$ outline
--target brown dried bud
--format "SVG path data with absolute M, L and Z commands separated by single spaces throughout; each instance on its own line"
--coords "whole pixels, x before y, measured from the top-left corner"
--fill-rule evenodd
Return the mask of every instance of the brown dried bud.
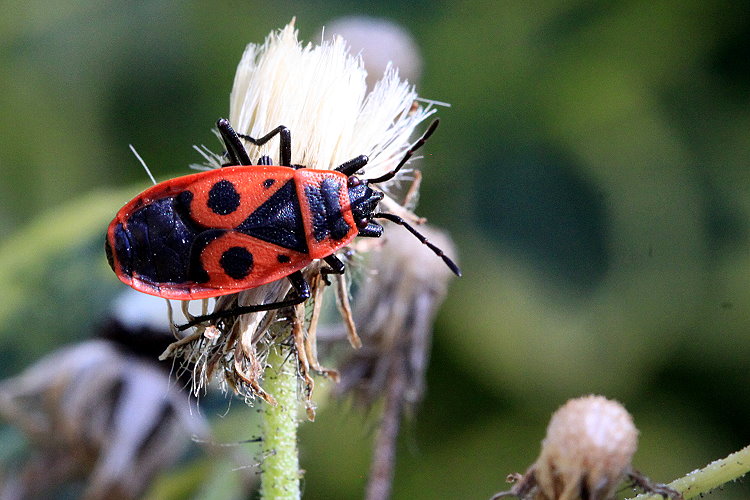
M 532 500 L 573 500 L 612 499 L 617 488 L 626 477 L 645 490 L 675 498 L 682 498 L 679 493 L 663 485 L 653 485 L 631 467 L 631 460 L 637 448 L 638 432 L 629 413 L 620 403 L 598 396 L 588 396 L 570 400 L 553 414 L 543 441 L 540 456 L 524 475 L 511 475 L 510 480 L 516 483 L 510 491 L 498 494 L 493 499 L 509 496 Z
M 549 499 L 580 499 L 582 490 L 595 498 L 609 498 L 624 478 L 637 447 L 638 432 L 629 413 L 618 403 L 599 396 L 588 396 L 569 401 L 552 416 L 542 447 L 541 454 L 535 465 L 537 484 Z

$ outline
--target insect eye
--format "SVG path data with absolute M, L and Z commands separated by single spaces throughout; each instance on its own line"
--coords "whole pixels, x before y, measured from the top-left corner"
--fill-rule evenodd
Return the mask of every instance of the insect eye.
M 358 186 L 362 184 L 362 180 L 359 178 L 355 176 L 350 176 L 348 179 L 347 184 L 349 188 L 355 187 Z

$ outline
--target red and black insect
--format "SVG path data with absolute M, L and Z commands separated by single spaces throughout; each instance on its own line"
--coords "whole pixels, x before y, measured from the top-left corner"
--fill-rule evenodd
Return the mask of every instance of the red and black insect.
M 311 289 L 300 271 L 314 260 L 321 259 L 328 265 L 321 270 L 327 274 L 343 274 L 345 266 L 334 254 L 357 237 L 381 237 L 384 228 L 372 219 L 386 219 L 403 226 L 440 257 L 453 272 L 460 276 L 460 269 L 440 250 L 399 216 L 374 211 L 384 195 L 368 186 L 390 180 L 436 129 L 438 121 L 434 121 L 422 137 L 414 143 L 394 169 L 376 179 L 361 179 L 353 174 L 366 165 L 369 157 L 362 155 L 344 163 L 334 170 L 318 170 L 291 164 L 291 135 L 288 128 L 280 126 L 259 139 L 236 133 L 226 119 L 219 119 L 217 125 L 226 147 L 229 163 L 221 168 L 168 180 L 146 190 L 123 207 L 109 225 L 105 245 L 108 262 L 121 281 L 139 291 L 168 299 L 188 300 L 215 297 L 253 288 L 287 276 L 294 290 L 285 300 L 266 304 L 243 306 L 197 318 L 181 328 L 212 319 L 291 306 L 309 299 Z M 261 146 L 278 134 L 280 138 L 280 166 L 272 166 L 269 156 L 260 157 L 257 165 L 252 165 L 242 140 Z

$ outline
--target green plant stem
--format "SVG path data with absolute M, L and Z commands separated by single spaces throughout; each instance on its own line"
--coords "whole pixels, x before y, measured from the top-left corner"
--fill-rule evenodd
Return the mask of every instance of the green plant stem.
M 298 409 L 297 380 L 294 363 L 286 360 L 284 354 L 277 346 L 269 351 L 264 380 L 265 389 L 277 399 L 277 406 L 266 405 L 263 415 L 262 428 L 263 445 L 262 450 L 263 454 L 261 472 L 261 498 L 268 500 L 295 500 L 300 498 L 300 485 L 299 462 L 297 446 Z
M 717 460 L 698 470 L 692 472 L 670 483 L 669 486 L 682 493 L 685 500 L 704 494 L 728 482 L 739 478 L 750 471 L 750 445 L 732 454 L 723 459 Z M 633 500 L 656 500 L 663 498 L 659 495 L 643 494 L 638 496 Z

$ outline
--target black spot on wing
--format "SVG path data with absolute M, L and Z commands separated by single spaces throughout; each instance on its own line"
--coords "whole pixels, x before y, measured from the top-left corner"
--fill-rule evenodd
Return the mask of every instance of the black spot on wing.
M 289 256 L 281 254 L 278 254 L 277 257 L 277 261 L 280 263 L 287 263 L 291 262 L 291 260 Z
M 215 183 L 209 191 L 207 205 L 215 213 L 221 215 L 227 215 L 232 213 L 240 206 L 240 195 L 237 191 L 233 183 L 225 179 Z
M 302 216 L 294 181 L 290 180 L 272 195 L 242 223 L 237 226 L 236 230 L 264 241 L 286 248 L 303 253 L 308 253 Z
M 266 189 L 270 188 L 276 181 L 276 180 L 272 178 L 267 178 L 263 183 L 263 187 Z
M 315 239 L 319 242 L 329 237 L 335 240 L 342 240 L 348 233 L 351 228 L 343 217 L 340 202 L 340 192 L 342 184 L 332 179 L 326 178 L 317 186 L 313 185 L 305 187 L 305 193 L 312 212 L 313 230 Z
M 252 253 L 245 248 L 240 246 L 236 246 L 230 248 L 224 252 L 220 258 L 219 263 L 226 274 L 237 280 L 243 279 L 249 275 L 253 268 L 254 262 Z

